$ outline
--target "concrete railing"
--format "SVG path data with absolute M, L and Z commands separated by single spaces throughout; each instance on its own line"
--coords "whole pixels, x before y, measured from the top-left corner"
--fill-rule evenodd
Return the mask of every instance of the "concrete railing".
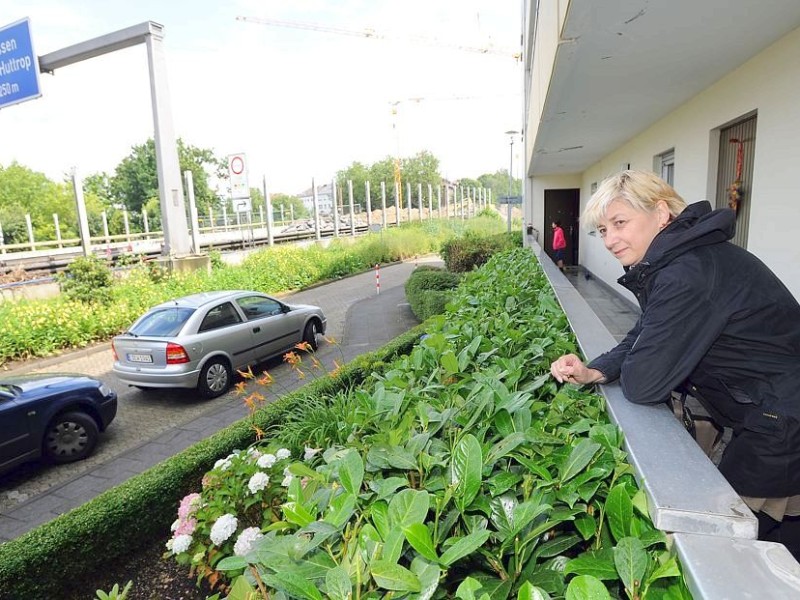
M 600 391 L 606 399 L 610 418 L 623 430 L 628 459 L 634 468 L 638 482 L 647 495 L 650 516 L 655 526 L 670 535 L 682 565 L 688 587 L 696 599 L 753 598 L 800 598 L 800 566 L 784 546 L 776 543 L 757 541 L 757 519 L 666 405 L 650 406 L 636 405 L 626 400 L 617 384 L 600 385 Z M 568 319 L 583 354 L 590 360 L 615 346 L 616 341 L 584 299 L 534 240 L 528 235 L 527 244 L 538 258 Z

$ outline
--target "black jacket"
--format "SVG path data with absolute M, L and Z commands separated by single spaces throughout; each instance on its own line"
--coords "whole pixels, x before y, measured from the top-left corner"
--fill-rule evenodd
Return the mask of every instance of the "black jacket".
M 708 201 L 691 204 L 653 240 L 642 261 L 628 270 L 618 281 L 635 294 L 643 311 L 637 323 L 619 345 L 589 363 L 588 367 L 600 370 L 609 382 L 619 379 L 625 397 L 634 403 L 649 404 L 665 401 L 673 389 L 686 382 L 720 424 L 733 428 L 734 436 L 722 458 L 719 468 L 739 494 L 760 497 L 778 497 L 800 494 L 800 305 L 777 277 L 755 256 L 728 241 L 734 234 L 735 213 L 728 209 L 711 211 Z

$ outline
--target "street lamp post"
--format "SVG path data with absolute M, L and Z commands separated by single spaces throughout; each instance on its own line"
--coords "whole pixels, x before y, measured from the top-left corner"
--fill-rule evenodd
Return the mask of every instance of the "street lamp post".
M 518 131 L 514 130 L 504 132 L 510 137 L 510 156 L 509 179 L 509 185 L 507 199 L 507 224 L 508 232 L 511 232 L 512 228 L 511 205 L 511 201 L 513 186 L 513 154 L 514 136 L 518 134 Z

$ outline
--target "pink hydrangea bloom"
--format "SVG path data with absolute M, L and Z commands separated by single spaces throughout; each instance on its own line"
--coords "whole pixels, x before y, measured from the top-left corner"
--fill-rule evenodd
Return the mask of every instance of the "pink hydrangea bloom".
M 200 505 L 201 497 L 199 493 L 190 493 L 181 500 L 178 511 L 178 516 L 180 520 L 184 521 L 195 512 Z

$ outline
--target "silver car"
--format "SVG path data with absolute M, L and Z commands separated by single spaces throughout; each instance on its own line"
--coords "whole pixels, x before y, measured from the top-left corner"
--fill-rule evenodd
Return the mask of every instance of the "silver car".
M 112 372 L 124 383 L 141 388 L 196 388 L 205 397 L 212 398 L 225 393 L 231 386 L 234 370 L 239 370 L 285 352 L 301 342 L 305 342 L 316 351 L 318 335 L 326 333 L 326 319 L 320 307 L 308 305 L 289 305 L 267 295 L 252 291 L 215 291 L 195 294 L 160 304 L 151 309 L 136 321 L 129 330 L 112 340 L 115 361 Z

